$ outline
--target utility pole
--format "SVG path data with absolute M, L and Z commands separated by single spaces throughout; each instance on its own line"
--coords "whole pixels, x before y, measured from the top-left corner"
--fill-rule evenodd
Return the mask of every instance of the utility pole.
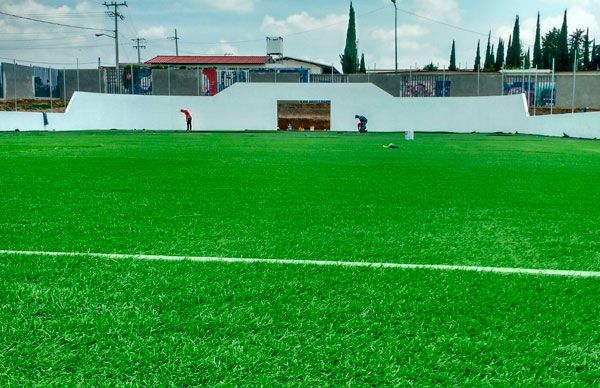
M 168 37 L 168 39 L 176 41 L 175 42 L 176 52 L 176 56 L 179 56 L 178 41 L 181 39 L 178 37 L 178 33 L 176 28 L 175 31 L 175 35 L 172 37 Z
M 137 49 L 138 60 L 138 64 L 142 64 L 141 63 L 140 49 L 146 49 L 146 46 L 141 44 L 146 42 L 146 39 L 142 38 L 136 38 L 131 40 L 134 42 L 136 42 L 136 43 L 133 47 Z
M 394 5 L 395 9 L 395 73 L 398 73 L 398 10 L 396 0 L 391 0 Z
M 113 1 L 111 2 L 105 2 L 102 4 L 110 10 L 105 13 L 110 17 L 114 17 L 115 28 L 114 32 L 115 46 L 115 67 L 116 71 L 117 87 L 119 86 L 120 71 L 119 64 L 119 47 L 118 24 L 118 19 L 123 20 L 124 16 L 119 12 L 119 7 L 128 7 L 126 2 L 118 3 Z M 112 7 L 112 10 L 109 9 Z

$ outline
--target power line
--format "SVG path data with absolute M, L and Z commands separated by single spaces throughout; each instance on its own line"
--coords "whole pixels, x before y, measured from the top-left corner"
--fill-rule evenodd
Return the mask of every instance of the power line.
M 146 42 L 146 39 L 137 37 L 139 38 L 131 39 L 131 40 L 137 43 L 133 46 L 133 47 L 137 49 L 138 60 L 138 64 L 141 64 L 141 60 L 140 49 L 146 49 L 146 46 L 141 44 Z
M 75 65 L 75 63 L 67 62 L 53 62 L 33 61 L 20 59 L 4 57 L 0 57 L 0 59 L 10 61 L 14 61 L 22 63 L 36 64 L 51 65 Z M 80 64 L 97 64 L 97 62 L 80 62 Z
M 17 15 L 8 13 L 1 11 L 0 10 L 0 15 L 3 15 L 12 17 L 25 20 L 41 23 L 60 26 L 65 27 L 79 29 L 95 31 L 109 31 L 111 30 L 102 29 L 87 27 L 71 25 L 48 21 Z
M 179 38 L 177 33 L 177 29 L 175 29 L 175 35 L 172 37 L 168 37 L 167 39 L 176 41 L 175 42 L 176 50 L 176 56 L 179 56 L 179 48 L 178 41 L 182 38 Z

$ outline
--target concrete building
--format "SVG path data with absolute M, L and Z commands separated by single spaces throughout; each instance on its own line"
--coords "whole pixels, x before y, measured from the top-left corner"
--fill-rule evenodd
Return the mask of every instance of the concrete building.
M 285 56 L 275 60 L 276 64 L 286 68 L 302 68 L 310 70 L 310 75 L 333 74 L 342 74 L 332 65 L 328 65 L 308 60 Z

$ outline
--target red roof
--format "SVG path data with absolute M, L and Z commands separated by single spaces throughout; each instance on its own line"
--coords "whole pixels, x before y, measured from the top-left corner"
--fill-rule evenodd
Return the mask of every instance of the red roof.
M 270 60 L 270 56 L 158 56 L 146 62 L 146 64 L 165 64 L 188 65 L 264 65 Z

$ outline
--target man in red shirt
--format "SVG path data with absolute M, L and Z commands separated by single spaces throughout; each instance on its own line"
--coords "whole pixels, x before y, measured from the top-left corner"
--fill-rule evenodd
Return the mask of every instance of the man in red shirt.
M 186 131 L 192 131 L 192 117 L 189 111 L 185 109 L 181 109 L 180 112 L 184 114 L 186 119 L 187 127 Z

